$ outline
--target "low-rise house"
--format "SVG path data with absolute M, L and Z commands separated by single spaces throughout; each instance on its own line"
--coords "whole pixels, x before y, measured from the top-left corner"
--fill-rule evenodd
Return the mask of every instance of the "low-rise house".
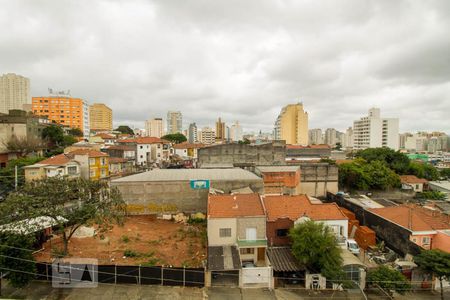
M 289 229 L 299 222 L 309 219 L 314 221 L 321 222 L 330 227 L 336 235 L 341 244 L 348 238 L 348 218 L 335 203 L 317 204 L 312 204 L 308 197 L 305 195 L 290 196 L 284 195 L 266 195 L 263 199 L 264 206 L 266 210 L 267 218 L 267 235 L 269 246 L 282 246 L 289 245 L 291 242 L 288 236 Z
M 164 161 L 168 161 L 173 153 L 173 149 L 170 142 L 156 137 L 137 137 L 137 138 L 118 140 L 118 143 L 125 145 L 130 145 L 136 147 L 136 165 L 143 166 L 147 166 L 153 163 L 160 163 Z
M 439 249 L 450 253 L 450 217 L 438 211 L 414 205 L 401 205 L 382 208 L 376 208 L 368 209 L 368 211 L 385 220 L 403 228 L 409 232 L 409 240 L 420 247 L 427 250 L 432 249 Z
M 134 162 L 136 158 L 136 148 L 135 146 L 121 145 L 110 145 L 112 146 L 107 146 L 104 148 L 102 148 L 102 152 L 108 153 L 110 157 L 123 158 Z
M 208 252 L 215 252 L 217 247 L 221 248 L 226 247 L 225 252 L 232 253 L 236 248 L 240 263 L 238 266 L 240 270 L 239 283 L 240 286 L 271 287 L 272 283 L 271 269 L 268 265 L 268 260 L 266 254 L 267 241 L 266 234 L 266 225 L 264 209 L 259 195 L 255 193 L 251 194 L 221 195 L 209 195 L 208 200 L 207 222 L 208 224 Z M 226 265 L 215 262 L 221 258 L 214 257 L 207 263 L 211 266 Z M 208 268 L 211 271 L 225 271 L 214 269 Z
M 423 192 L 425 188 L 426 189 L 428 182 L 426 179 L 419 178 L 413 175 L 401 175 L 400 178 L 402 186 L 402 189 L 406 190 L 410 190 L 414 192 Z
M 113 157 L 109 157 L 109 172 L 111 176 L 117 175 L 121 175 L 120 176 L 132 173 L 134 170 L 134 166 L 133 162 L 124 158 Z
M 82 141 L 83 142 L 78 142 L 69 146 L 64 149 L 64 153 L 68 153 L 73 152 L 73 151 L 82 149 L 85 150 L 93 150 L 100 151 L 102 146 L 101 144 L 90 143 Z
M 259 166 L 255 169 L 255 173 L 263 178 L 264 186 L 264 194 L 268 195 L 270 194 L 293 195 L 298 195 L 301 189 L 300 184 L 300 166 Z
M 80 177 L 81 172 L 81 168 L 80 163 L 75 160 L 72 156 L 64 154 L 60 154 L 44 160 L 36 164 L 30 165 L 24 167 L 25 177 L 25 181 L 28 182 L 35 180 L 38 180 L 50 177 L 61 176 L 66 176 L 70 178 L 76 178 Z
M 87 149 L 78 149 L 67 154 L 73 158 L 80 163 L 81 169 L 81 177 L 92 180 L 98 180 L 103 179 L 109 177 L 109 155 L 105 153 L 99 151 Z
M 198 159 L 198 149 L 206 147 L 206 145 L 201 143 L 192 143 L 184 142 L 182 143 L 173 145 L 174 153 L 182 158 L 186 158 L 196 160 Z

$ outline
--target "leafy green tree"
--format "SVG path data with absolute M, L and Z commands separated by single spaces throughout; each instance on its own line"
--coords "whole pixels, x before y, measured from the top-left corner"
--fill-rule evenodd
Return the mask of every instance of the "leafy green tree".
M 35 153 L 46 148 L 45 143 L 38 137 L 33 136 L 25 137 L 15 137 L 15 136 L 9 140 L 5 145 L 8 151 L 19 153 L 20 157 L 28 156 L 30 154 Z
M 432 165 L 428 163 L 424 163 L 415 161 L 411 161 L 409 167 L 409 171 L 408 173 L 416 176 L 420 178 L 424 178 L 428 180 L 435 180 L 439 179 L 439 173 L 437 169 Z
M 101 181 L 92 181 L 81 179 L 77 179 L 57 178 L 53 177 L 38 181 L 34 181 L 26 184 L 17 192 L 9 194 L 5 201 L 0 204 L 0 222 L 7 223 L 14 221 L 43 216 L 50 217 L 57 224 L 56 226 L 61 234 L 64 245 L 63 253 L 68 254 L 68 242 L 77 229 L 83 225 L 98 225 L 98 231 L 108 230 L 115 223 L 121 223 L 125 213 L 125 204 L 117 188 L 110 188 L 107 182 Z
M 444 300 L 443 287 L 443 280 L 445 279 L 450 280 L 450 253 L 445 252 L 438 249 L 434 249 L 432 250 L 427 250 L 423 251 L 418 255 L 414 257 L 414 261 L 420 268 L 433 274 L 438 278 L 440 283 L 441 299 Z
M 378 286 L 389 293 L 392 296 L 394 290 L 400 294 L 403 294 L 411 288 L 409 283 L 403 274 L 396 270 L 384 265 L 382 265 L 377 268 L 373 270 L 370 270 L 367 276 L 367 281 L 369 285 Z
M 60 126 L 56 125 L 50 125 L 45 128 L 42 132 L 42 138 L 48 141 L 50 147 L 53 147 L 51 148 L 62 146 L 64 141 L 64 132 L 62 128 Z
M 389 168 L 393 170 L 398 174 L 407 174 L 409 169 L 409 165 L 410 161 L 408 157 L 404 154 L 386 147 L 380 148 L 369 148 L 364 150 L 358 151 L 355 155 L 355 157 L 363 158 L 367 162 L 377 161 L 381 161 L 386 163 Z
M 334 148 L 334 150 L 339 150 L 339 152 L 342 148 L 342 144 L 339 142 L 337 142 Z
M 24 171 L 23 167 L 34 164 L 44 159 L 40 157 L 24 157 L 18 159 L 12 160 L 8 162 L 5 168 L 0 168 L 0 199 L 6 198 L 7 194 L 15 189 L 15 167 L 17 166 L 18 170 L 17 174 L 18 182 L 19 187 L 23 185 L 25 181 L 24 175 Z
M 135 135 L 134 134 L 134 132 L 129 126 L 125 125 L 120 125 L 119 127 L 114 130 L 117 131 L 118 131 L 122 133 L 123 134 Z
M 450 179 L 450 168 L 444 168 L 446 169 L 442 169 L 440 172 L 440 176 L 446 179 Z
M 438 200 L 445 200 L 446 198 L 446 194 L 442 192 L 438 191 L 425 191 L 421 193 L 416 193 L 416 194 L 415 198 L 419 199 Z
M 64 135 L 63 140 L 63 146 L 66 147 L 71 145 L 77 142 L 78 141 L 74 136 L 70 135 Z
M 180 133 L 174 133 L 172 134 L 168 134 L 162 137 L 162 139 L 164 139 L 176 144 L 177 144 L 188 141 L 187 140 L 186 136 Z
M 246 138 L 242 139 L 244 140 L 240 140 L 239 139 L 238 144 L 251 144 L 250 140 Z
M 83 133 L 79 128 L 71 128 L 68 132 L 69 135 L 76 137 L 83 137 L 84 134 Z
M 292 253 L 299 263 L 306 267 L 309 270 L 313 272 L 319 272 L 326 277 L 333 280 L 341 279 L 343 275 L 342 267 L 342 259 L 340 255 L 341 250 L 338 245 L 336 238 L 332 230 L 327 226 L 322 223 L 309 220 L 298 224 L 290 230 L 289 235 L 292 241 Z
M 7 278 L 13 287 L 20 288 L 26 285 L 35 278 L 36 267 L 32 253 L 33 249 L 33 244 L 36 240 L 33 235 L 21 235 L 3 232 L 4 233 L 0 233 L 0 270 L 2 269 L 7 272 L 6 280 Z

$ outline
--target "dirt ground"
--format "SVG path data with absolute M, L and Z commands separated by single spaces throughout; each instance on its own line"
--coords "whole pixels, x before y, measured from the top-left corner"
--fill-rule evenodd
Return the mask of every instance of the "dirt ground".
M 206 227 L 202 225 L 179 224 L 172 221 L 160 220 L 147 216 L 134 216 L 126 218 L 124 226 L 116 226 L 111 230 L 105 233 L 103 240 L 99 236 L 79 238 L 72 237 L 69 243 L 69 257 L 94 258 L 98 259 L 100 264 L 137 265 L 159 265 L 179 267 L 183 266 L 190 267 L 202 267 L 202 262 L 206 257 Z M 58 237 L 44 243 L 44 250 L 36 254 L 36 260 L 50 262 L 52 254 L 63 248 L 62 240 Z

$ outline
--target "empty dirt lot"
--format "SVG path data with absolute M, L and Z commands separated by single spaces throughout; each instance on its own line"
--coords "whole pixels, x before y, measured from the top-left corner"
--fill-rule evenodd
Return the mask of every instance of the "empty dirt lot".
M 103 240 L 99 236 L 79 238 L 72 237 L 69 243 L 69 257 L 94 258 L 98 259 L 100 264 L 137 265 L 161 265 L 178 267 L 182 266 L 191 267 L 202 267 L 202 262 L 206 257 L 206 227 L 202 225 L 193 225 L 176 223 L 172 221 L 160 220 L 150 216 L 133 216 L 126 218 L 124 226 L 116 226 L 111 230 L 105 233 Z M 53 256 L 63 248 L 62 240 L 58 237 L 44 243 L 44 250 L 36 254 L 36 260 L 50 262 Z

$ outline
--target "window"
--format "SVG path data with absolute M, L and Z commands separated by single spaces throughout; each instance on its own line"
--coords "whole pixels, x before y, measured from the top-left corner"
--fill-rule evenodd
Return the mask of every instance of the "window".
M 253 241 L 257 239 L 257 237 L 256 228 L 246 228 L 246 240 L 250 240 Z
M 422 244 L 430 244 L 430 237 L 423 237 L 422 240 Z
M 276 236 L 279 237 L 286 237 L 288 233 L 288 229 L 277 229 L 276 232 Z
M 107 170 L 103 169 L 101 171 L 101 176 L 104 177 L 106 176 L 106 171 Z
M 244 254 L 254 254 L 254 250 L 256 249 L 252 248 L 241 248 L 240 250 L 240 254 L 246 255 Z
M 77 167 L 75 166 L 69 166 L 67 169 L 69 175 L 73 175 L 77 174 Z
M 95 159 L 94 158 L 90 158 L 89 160 L 89 164 L 92 165 L 96 164 L 95 163 Z
M 143 146 L 140 146 L 140 149 L 143 149 Z
M 90 177 L 95 177 L 95 170 L 92 170 L 91 168 L 90 173 Z
M 219 231 L 219 236 L 222 237 L 231 237 L 231 228 L 220 228 Z

